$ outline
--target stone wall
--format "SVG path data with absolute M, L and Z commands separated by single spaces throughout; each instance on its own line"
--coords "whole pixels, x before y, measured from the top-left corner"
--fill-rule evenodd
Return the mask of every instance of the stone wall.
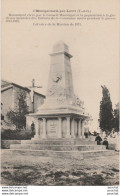
M 1 98 L 2 106 L 1 110 L 3 117 L 4 115 L 4 120 L 2 120 L 2 127 L 3 129 L 7 129 L 9 128 L 12 129 L 10 128 L 14 129 L 14 126 L 13 125 L 9 125 L 4 121 L 8 121 L 7 116 L 6 116 L 8 111 L 11 109 L 12 109 L 13 105 L 13 94 L 12 96 L 13 92 L 13 88 L 11 88 L 1 93 Z
M 39 95 L 36 93 L 34 93 L 34 112 L 37 112 L 39 107 L 40 107 L 40 104 L 41 106 L 44 102 L 45 96 Z
M 1 140 L 1 148 L 4 149 L 10 149 L 10 144 L 20 144 L 21 142 L 21 140 Z
M 3 105 L 2 106 L 2 114 L 3 114 L 5 119 L 6 119 L 6 115 L 9 109 L 12 108 L 12 96 L 13 88 L 9 88 L 11 89 L 5 91 L 1 93 L 1 101 Z

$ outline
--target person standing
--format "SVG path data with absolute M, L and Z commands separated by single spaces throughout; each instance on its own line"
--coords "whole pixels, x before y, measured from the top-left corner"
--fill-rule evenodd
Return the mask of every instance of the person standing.
M 107 146 L 106 147 L 107 150 L 108 148 L 108 143 L 107 138 L 104 138 L 103 145 Z
M 31 126 L 31 131 L 34 132 L 35 130 L 35 126 L 33 120 Z
M 96 142 L 97 140 L 97 145 L 101 145 L 102 138 L 101 138 L 99 134 L 98 133 L 95 139 Z

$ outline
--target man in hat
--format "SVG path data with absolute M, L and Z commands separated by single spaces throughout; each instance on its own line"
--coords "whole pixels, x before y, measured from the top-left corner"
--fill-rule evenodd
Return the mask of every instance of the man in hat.
M 108 148 L 108 142 L 106 137 L 105 136 L 103 143 L 103 145 L 107 146 L 106 147 L 107 150 Z

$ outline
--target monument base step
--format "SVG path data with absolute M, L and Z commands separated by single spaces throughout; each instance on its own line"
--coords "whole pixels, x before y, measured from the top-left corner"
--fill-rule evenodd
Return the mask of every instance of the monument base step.
M 97 145 L 95 141 L 92 141 L 88 139 L 68 139 L 64 138 L 58 139 L 42 139 L 38 138 L 40 139 L 24 140 L 23 141 L 22 139 L 21 144 L 11 144 L 10 147 L 10 151 L 17 151 L 20 153 L 24 153 L 25 155 L 30 154 L 35 155 L 57 157 L 70 158 L 78 158 L 79 156 L 79 159 L 87 158 L 91 157 L 109 155 L 113 154 L 113 151 L 107 150 L 106 151 L 106 147 L 103 145 Z
M 27 156 L 31 155 L 33 156 L 37 156 L 50 157 L 57 158 L 55 157 L 66 159 L 79 159 L 77 160 L 93 157 L 106 156 L 110 156 L 114 155 L 115 152 L 112 150 L 99 150 L 83 151 L 61 151 L 41 150 L 37 150 L 21 149 L 10 149 L 8 150 L 4 150 L 3 153 L 10 155 L 15 155 L 17 154 Z
M 98 150 L 104 150 L 107 148 L 103 145 L 48 145 L 32 144 L 11 144 L 10 147 L 10 149 L 22 149 L 37 150 L 46 150 L 61 151 L 77 151 L 75 150 L 82 151 Z
M 89 140 L 85 139 L 39 139 L 37 140 L 34 139 L 30 140 L 21 140 L 21 144 L 33 144 L 48 145 L 96 145 L 98 144 L 94 141 Z

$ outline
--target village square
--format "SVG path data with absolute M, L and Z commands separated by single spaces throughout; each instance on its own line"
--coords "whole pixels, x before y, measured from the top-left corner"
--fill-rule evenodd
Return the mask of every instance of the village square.
M 63 186 L 67 185 L 74 186 L 84 186 L 119 185 L 119 103 L 117 102 L 113 109 L 109 90 L 106 86 L 101 84 L 101 96 L 99 108 L 99 118 L 95 121 L 90 113 L 89 113 L 83 100 L 75 94 L 73 80 L 72 65 L 71 60 L 72 56 L 69 50 L 69 46 L 62 41 L 59 41 L 53 45 L 52 51 L 50 54 L 50 59 L 48 83 L 46 93 L 42 93 L 42 86 L 35 83 L 36 79 L 34 77 L 30 86 L 25 87 L 15 83 L 4 80 L 1 81 L 1 100 L 1 149 L 1 185 L 52 185 Z M 99 125 L 97 128 L 93 128 L 92 124 L 95 122 Z

